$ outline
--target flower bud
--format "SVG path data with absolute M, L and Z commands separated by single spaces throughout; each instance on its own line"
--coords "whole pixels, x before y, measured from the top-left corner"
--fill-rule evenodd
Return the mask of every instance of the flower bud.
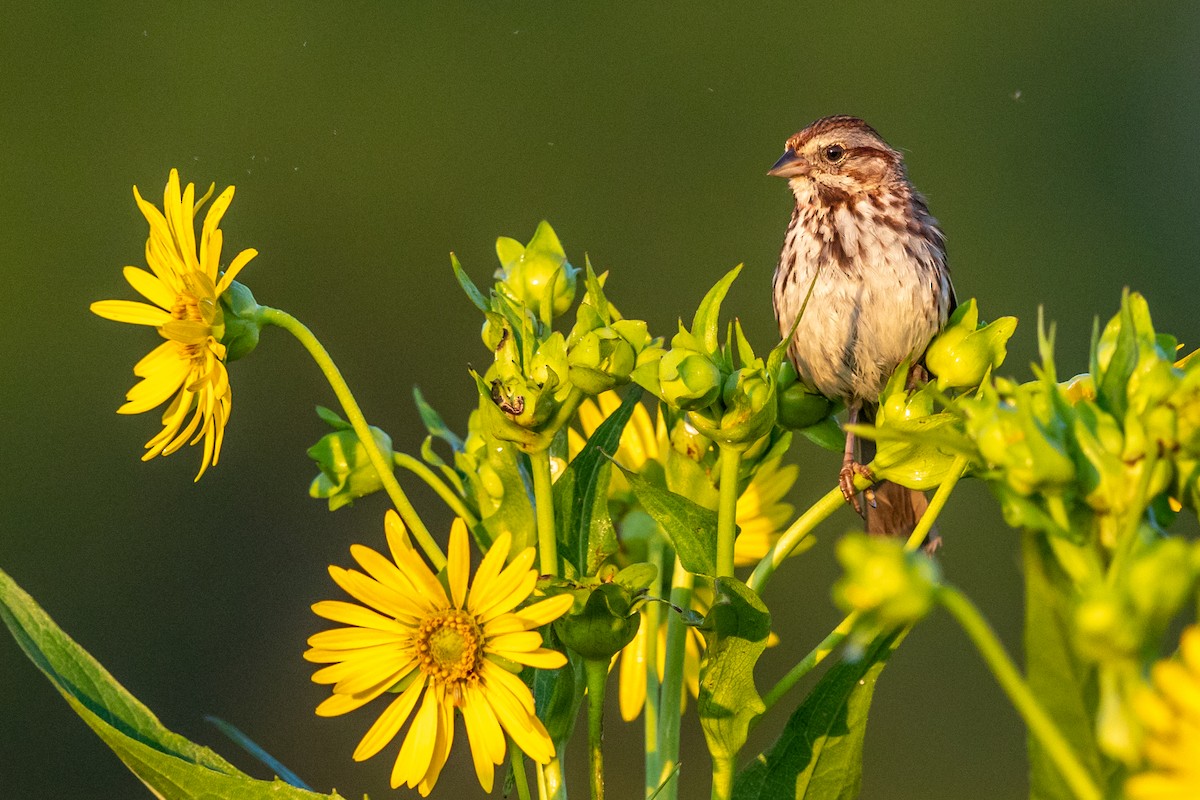
M 1001 364 L 1006 356 L 1007 342 L 1015 330 L 1017 323 L 1016 317 L 1002 317 L 977 329 L 978 311 L 975 299 L 971 300 L 957 309 L 945 328 L 929 345 L 925 358 L 928 368 L 936 376 L 938 389 L 974 387 L 980 384 L 988 372 Z
M 608 661 L 635 637 L 641 622 L 640 606 L 644 603 L 647 589 L 657 578 L 657 570 L 650 564 L 634 564 L 618 572 L 612 564 L 602 568 L 599 574 L 587 582 L 567 591 L 576 598 L 571 610 L 554 622 L 554 628 L 563 643 L 586 659 Z
M 721 418 L 719 428 L 711 435 L 727 443 L 748 445 L 767 435 L 775 424 L 777 409 L 774 384 L 759 359 L 756 366 L 743 367 L 730 374 L 723 383 L 722 396 L 725 412 Z
M 722 376 L 719 368 L 708 355 L 698 351 L 680 348 L 673 348 L 665 353 L 659 362 L 659 376 L 663 400 L 672 406 L 685 410 L 703 409 L 713 404 L 718 398 L 722 389 Z
M 346 427 L 327 434 L 307 451 L 308 456 L 315 461 L 321 472 L 310 484 L 309 493 L 312 498 L 327 499 L 331 511 L 353 503 L 356 499 L 374 493 L 382 488 L 381 479 L 365 448 L 355 432 L 345 423 Z M 386 433 L 375 427 L 370 427 L 371 433 L 375 443 L 390 463 L 393 456 L 392 441 Z M 326 420 L 332 423 L 332 419 L 326 415 Z
M 912 623 L 926 615 L 932 606 L 939 579 L 937 567 L 927 556 L 917 552 L 906 552 L 899 540 L 851 533 L 837 543 L 837 556 L 846 573 L 834 586 L 834 600 L 845 612 L 857 611 L 879 627 L 889 629 Z
M 233 280 L 230 286 L 219 298 L 221 313 L 224 319 L 223 333 L 219 337 L 221 343 L 227 348 L 226 361 L 231 362 L 250 354 L 257 346 L 262 325 L 258 315 L 259 307 L 249 288 Z
M 554 317 L 566 312 L 573 302 L 576 294 L 578 270 L 569 263 L 559 240 L 552 227 L 544 219 L 539 225 L 528 245 L 523 246 L 513 238 L 501 237 L 497 242 L 497 252 L 501 265 L 495 276 L 501 284 L 501 289 L 537 313 L 544 303 L 549 303 Z

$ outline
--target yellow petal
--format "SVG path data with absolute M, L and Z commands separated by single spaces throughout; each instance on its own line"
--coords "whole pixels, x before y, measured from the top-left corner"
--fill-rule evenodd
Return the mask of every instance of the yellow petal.
M 395 644 L 401 639 L 397 633 L 366 628 L 356 627 L 333 628 L 309 636 L 307 643 L 314 648 L 334 650 L 348 650 L 387 644 Z
M 250 248 L 242 251 L 236 256 L 221 277 L 217 285 L 217 291 L 218 295 L 224 293 L 236 278 L 240 272 L 258 253 L 257 249 Z
M 640 713 L 645 703 L 648 677 L 646 659 L 646 647 L 648 639 L 644 616 L 643 622 L 634 638 L 620 653 L 619 674 L 619 705 L 622 718 L 628 722 L 633 721 Z
M 500 652 L 490 650 L 487 652 L 494 652 L 510 661 L 539 669 L 547 670 L 560 668 L 567 663 L 566 657 L 563 653 L 553 650 L 541 648 L 530 651 L 505 650 Z
M 393 768 L 391 779 L 391 788 L 397 788 L 403 783 L 412 788 L 420 782 L 428 769 L 433 752 L 437 730 L 437 703 L 434 691 L 428 691 L 424 695 L 421 705 L 404 740 Z
M 490 793 L 494 784 L 494 766 L 501 761 L 492 759 L 492 753 L 498 742 L 502 760 L 505 747 L 502 731 L 489 706 L 476 692 L 469 689 L 464 692 L 464 699 L 462 710 L 472 758 L 478 781 L 485 792 Z
M 472 610 L 480 619 L 486 621 L 492 617 L 509 611 L 530 595 L 536 583 L 537 572 L 531 569 L 535 556 L 534 548 L 526 548 L 514 558 L 511 563 L 498 575 L 486 596 L 480 598 L 480 604 Z
M 526 607 L 514 614 L 525 623 L 527 628 L 536 628 L 558 619 L 570 609 L 573 603 L 573 598 L 569 595 L 563 594 L 545 599 Z
M 327 619 L 348 625 L 404 633 L 410 633 L 411 629 L 389 618 L 356 604 L 343 601 L 329 600 L 318 602 L 312 605 L 313 612 Z
M 123 274 L 129 284 L 144 297 L 156 305 L 168 311 L 172 308 L 178 295 L 154 275 L 144 270 L 131 266 L 126 266 L 123 270 Z
M 454 705 L 447 701 L 442 688 L 438 687 L 438 711 L 437 718 L 438 722 L 433 750 L 427 770 L 417 787 L 422 796 L 428 796 L 432 791 L 448 758 L 453 743 L 454 733 Z
M 480 563 L 473 580 L 468 598 L 468 608 L 476 609 L 487 600 L 492 591 L 494 583 L 508 557 L 511 546 L 511 535 L 507 531 L 496 538 Z
M 350 595 L 364 604 L 382 612 L 387 616 L 408 621 L 419 619 L 426 615 L 428 609 L 417 603 L 415 598 L 408 597 L 356 571 L 331 566 L 329 571 L 335 582 Z
M 89 307 L 92 312 L 104 318 L 120 322 L 158 327 L 170 322 L 172 318 L 170 313 L 161 308 L 137 301 L 111 300 L 93 302 Z
M 373 756 L 394 739 L 411 714 L 425 686 L 426 676 L 421 673 L 411 684 L 392 701 L 378 719 L 368 730 L 353 753 L 353 760 L 362 761 Z
M 419 594 L 417 587 L 395 564 L 371 548 L 356 544 L 350 547 L 351 554 L 369 575 L 381 584 L 404 596 L 412 596 L 415 600 Z
M 451 527 L 448 552 L 447 575 L 453 606 L 461 609 L 466 599 L 470 569 L 470 554 L 466 526 L 462 518 L 456 517 Z

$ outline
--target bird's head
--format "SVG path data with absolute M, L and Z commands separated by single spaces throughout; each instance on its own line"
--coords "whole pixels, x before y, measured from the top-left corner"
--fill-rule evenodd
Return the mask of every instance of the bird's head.
M 861 119 L 840 115 L 817 120 L 787 140 L 784 153 L 769 171 L 768 175 L 787 178 L 797 196 L 811 197 L 814 189 L 818 196 L 828 200 L 847 199 L 907 180 L 902 155 L 888 145 L 874 129 Z

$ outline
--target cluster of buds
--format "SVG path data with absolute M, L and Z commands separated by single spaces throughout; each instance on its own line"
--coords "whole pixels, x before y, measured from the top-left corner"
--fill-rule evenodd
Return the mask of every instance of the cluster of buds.
M 901 541 L 896 538 L 851 534 L 842 538 L 837 544 L 837 557 L 844 569 L 844 575 L 833 587 L 834 600 L 843 610 L 860 614 L 860 624 L 856 628 L 856 637 L 866 642 L 878 635 L 919 621 L 932 609 L 940 579 L 936 563 L 920 551 L 906 551 Z
M 811 393 L 798 382 L 794 369 L 785 364 L 786 343 L 781 343 L 765 358 L 757 357 L 738 320 L 733 322 L 723 345 L 719 341 L 721 304 L 741 268 L 740 264 L 724 276 L 702 300 L 690 328 L 682 324 L 658 362 L 657 376 L 645 385 L 670 408 L 684 415 L 691 429 L 722 447 L 746 452 L 774 432 L 782 412 L 787 427 L 809 427 L 828 417 L 833 407 L 827 400 Z M 787 382 L 781 391 L 781 378 Z
M 589 262 L 584 271 L 586 294 L 577 311 L 576 323 L 567 335 L 553 329 L 554 319 L 568 311 L 576 296 L 579 271 L 568 262 L 560 241 L 548 223 L 542 222 L 527 246 L 504 236 L 496 244 L 501 265 L 488 298 L 471 283 L 456 258 L 452 262 L 461 285 L 485 318 L 482 335 L 485 345 L 493 352 L 494 361 L 484 375 L 474 374 L 480 391 L 480 409 L 493 436 L 514 443 L 525 452 L 547 450 L 556 435 L 570 419 L 581 400 L 624 384 L 654 370 L 661 350 L 649 335 L 645 322 L 623 319 L 603 294 L 603 276 L 597 277 Z

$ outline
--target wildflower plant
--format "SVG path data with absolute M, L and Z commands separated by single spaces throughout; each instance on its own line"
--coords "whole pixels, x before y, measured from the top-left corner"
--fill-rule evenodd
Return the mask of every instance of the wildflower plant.
M 286 330 L 306 349 L 338 398 L 340 410 L 317 409 L 328 430 L 307 450 L 317 469 L 309 493 L 335 511 L 379 491 L 391 500 L 377 545 L 352 545 L 353 567 L 329 566 L 338 597 L 317 603 L 305 658 L 330 694 L 316 709 L 315 731 L 357 723 L 363 738 L 348 759 L 391 758 L 391 785 L 433 794 L 453 748 L 467 748 L 481 789 L 544 799 L 605 794 L 604 710 L 609 681 L 618 680 L 622 726 L 642 720 L 644 797 L 676 799 L 685 766 L 680 731 L 695 724 L 705 737 L 713 798 L 849 798 L 859 791 L 868 710 L 888 658 L 921 619 L 943 610 L 959 623 L 1029 729 L 1031 795 L 1041 798 L 1197 797 L 1200 638 L 1196 626 L 1200 546 L 1172 530 L 1177 519 L 1200 508 L 1200 358 L 1180 357 L 1175 339 L 1154 329 L 1145 298 L 1127 291 L 1115 316 L 1094 334 L 1086 372 L 1064 381 L 1056 365 L 1053 327 L 1038 326 L 1039 360 L 1026 382 L 999 374 L 1018 321 L 1008 316 L 984 323 L 975 299 L 961 305 L 918 365 L 904 364 L 885 386 L 874 421 L 853 431 L 878 443 L 872 475 L 934 494 L 907 542 L 848 532 L 835 547 L 845 574 L 830 589 L 846 618 L 818 642 L 780 641 L 762 593 L 780 569 L 800 581 L 815 530 L 846 502 L 838 485 L 797 515 L 792 501 L 800 448 L 843 446 L 834 404 L 803 383 L 780 344 L 755 349 L 739 322 L 722 320 L 722 304 L 741 267 L 724 274 L 670 339 L 621 314 L 613 300 L 631 291 L 608 273 L 572 264 L 550 224 L 541 222 L 529 243 L 499 238 L 493 281 L 480 287 L 453 254 L 450 265 L 480 326 L 484 355 L 460 381 L 475 410 L 452 426 L 414 389 L 416 417 L 429 435 L 417 453 L 397 452 L 389 433 L 370 425 L 328 351 L 295 316 L 259 303 L 235 278 L 256 253 L 247 248 L 223 265 L 221 221 L 234 195 L 230 186 L 209 206 L 197 235 L 195 222 L 208 199 L 171 171 L 161 210 L 134 194 L 150 228 L 143 268 L 126 267 L 125 279 L 147 302 L 104 300 L 91 307 L 101 317 L 153 328 L 162 341 L 133 368 L 140 380 L 119 412 L 138 413 L 168 404 L 146 458 L 202 443 L 199 476 L 217 464 L 232 403 L 231 363 L 255 349 L 266 326 Z M 8 576 L 0 572 L 0 613 L 16 640 L 75 710 L 158 797 L 325 798 L 264 753 L 275 780 L 258 780 L 166 728 L 63 632 Z M 936 520 L 963 478 L 985 482 L 1021 541 L 1026 594 L 1025 667 L 1017 667 L 980 612 L 924 548 Z M 448 536 L 432 533 L 397 477 L 426 484 L 455 517 Z M 563 766 L 567 745 L 576 734 L 587 739 L 587 786 L 568 786 Z M 754 727 L 770 718 L 784 721 L 778 742 L 756 757 L 742 752 Z M 759 686 L 755 664 L 767 657 L 788 667 L 775 685 Z M 793 698 L 799 682 L 823 664 L 828 667 L 803 697 Z M 950 546 L 970 548 L 969 531 L 942 530 Z M 586 731 L 574 723 L 586 703 Z

